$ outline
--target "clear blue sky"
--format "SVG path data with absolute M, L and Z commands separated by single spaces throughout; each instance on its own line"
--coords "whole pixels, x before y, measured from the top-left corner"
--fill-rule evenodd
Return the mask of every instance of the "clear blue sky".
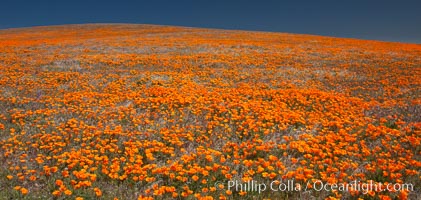
M 0 29 L 33 26 L 90 23 L 129 23 L 152 24 L 233 29 L 302 33 L 342 37 L 421 43 L 421 0 L 410 1 L 368 0 L 350 0 L 346 1 L 322 0 L 305 1 L 301 0 L 282 1 L 248 0 L 241 1 L 217 0 L 193 0 L 189 1 L 181 0 L 167 0 L 131 1 L 117 0 L 113 1 L 73 0 L 62 1 L 58 0 L 0 0 Z

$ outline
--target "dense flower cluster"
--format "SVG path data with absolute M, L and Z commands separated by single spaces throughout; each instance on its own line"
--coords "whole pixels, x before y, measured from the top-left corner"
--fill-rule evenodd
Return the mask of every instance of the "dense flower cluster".
M 393 43 L 278 33 L 231 31 L 140 25 L 75 25 L 65 26 L 2 30 L 0 36 L 0 152 L 1 166 L 0 189 L 3 196 L 14 198 L 45 198 L 164 199 L 193 197 L 199 199 L 223 199 L 244 197 L 271 198 L 316 198 L 414 199 L 420 197 L 421 167 L 421 45 Z M 289 179 L 301 184 L 319 181 L 330 183 L 347 183 L 355 180 L 388 183 L 410 183 L 419 187 L 412 191 L 374 191 L 364 194 L 359 191 L 342 192 L 334 191 L 291 192 L 258 194 L 245 191 L 231 191 L 222 183 L 231 180 L 243 180 L 267 181 Z

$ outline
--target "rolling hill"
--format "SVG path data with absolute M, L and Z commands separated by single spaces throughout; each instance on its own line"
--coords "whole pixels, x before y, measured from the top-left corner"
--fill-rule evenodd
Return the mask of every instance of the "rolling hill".
M 295 34 L 209 29 L 151 25 L 115 24 L 87 24 L 24 28 L 0 30 L 0 198 L 11 199 L 186 199 L 299 199 L 421 199 L 421 45 Z

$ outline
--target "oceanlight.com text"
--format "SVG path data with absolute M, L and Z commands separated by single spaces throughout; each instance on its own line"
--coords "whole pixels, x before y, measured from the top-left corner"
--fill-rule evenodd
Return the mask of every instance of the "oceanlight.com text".
M 309 191 L 311 190 L 319 192 L 323 191 L 356 192 L 360 192 L 363 194 L 367 194 L 372 191 L 383 192 L 410 191 L 414 191 L 414 187 L 413 184 L 407 183 L 381 183 L 372 181 L 364 182 L 356 181 L 352 181 L 348 183 L 326 183 L 319 180 L 313 181 L 309 181 L 305 184 L 299 183 L 294 180 L 276 180 L 269 182 L 260 182 L 252 180 L 246 181 L 247 182 L 236 180 L 229 180 L 224 183 L 222 182 L 217 182 L 215 185 L 223 184 L 225 188 L 231 191 L 254 192 L 260 193 L 268 191 L 271 192 L 292 192 Z

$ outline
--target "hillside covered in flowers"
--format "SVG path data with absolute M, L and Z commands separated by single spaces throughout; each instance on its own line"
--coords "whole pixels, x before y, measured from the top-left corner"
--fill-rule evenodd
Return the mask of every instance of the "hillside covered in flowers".
M 25 199 L 271 199 L 421 199 L 421 45 L 281 33 L 255 32 L 147 25 L 103 24 L 90 24 L 12 29 L 0 30 L 0 198 Z M 392 189 L 377 188 L 368 190 L 320 188 L 320 184 L 343 184 L 353 182 L 399 185 Z M 231 186 L 232 180 L 244 184 L 253 182 L 269 186 L 263 191 Z M 290 180 L 295 190 L 281 190 L 279 186 Z M 275 191 L 268 184 L 276 185 Z

